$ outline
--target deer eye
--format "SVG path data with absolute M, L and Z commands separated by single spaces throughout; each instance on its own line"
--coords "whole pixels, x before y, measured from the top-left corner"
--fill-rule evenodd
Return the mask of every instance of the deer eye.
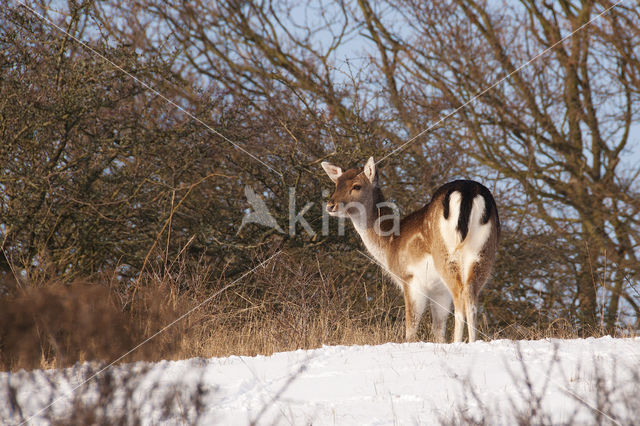
M 353 190 L 359 191 L 361 188 L 361 186 L 356 184 L 356 185 L 353 186 L 352 189 Z

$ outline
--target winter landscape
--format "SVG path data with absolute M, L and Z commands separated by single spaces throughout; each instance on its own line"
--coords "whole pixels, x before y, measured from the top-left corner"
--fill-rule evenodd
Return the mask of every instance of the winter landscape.
M 640 4 L 638 0 L 217 0 L 213 1 L 119 0 L 7 0 L 0 9 L 0 425 L 247 425 L 404 425 L 408 424 L 537 425 L 628 425 L 640 423 L 640 149 Z

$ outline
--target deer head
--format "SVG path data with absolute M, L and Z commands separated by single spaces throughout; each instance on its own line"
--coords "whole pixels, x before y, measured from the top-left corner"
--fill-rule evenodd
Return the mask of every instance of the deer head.
M 370 157 L 363 169 L 351 169 L 344 171 L 339 167 L 323 161 L 321 165 L 331 179 L 336 185 L 335 190 L 327 205 L 327 210 L 330 215 L 342 217 L 349 217 L 353 220 L 364 220 L 371 217 L 371 213 L 374 209 L 378 198 L 380 197 L 379 192 L 377 174 L 374 158 Z

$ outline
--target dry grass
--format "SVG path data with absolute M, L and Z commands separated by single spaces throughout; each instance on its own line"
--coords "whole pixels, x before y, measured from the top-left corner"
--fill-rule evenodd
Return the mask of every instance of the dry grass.
M 560 361 L 556 347 L 548 363 L 546 377 L 542 382 L 538 382 L 534 377 L 520 346 L 516 347 L 519 363 L 519 367 L 509 372 L 516 391 L 507 395 L 507 400 L 488 397 L 482 393 L 480 388 L 466 377 L 459 378 L 463 391 L 462 398 L 456 404 L 455 414 L 440 418 L 441 425 L 472 425 L 477 426 L 502 424 L 527 426 L 532 425 L 581 425 L 585 424 L 604 425 L 635 425 L 640 414 L 640 395 L 635 391 L 640 380 L 640 374 L 636 365 L 621 365 L 616 362 L 604 361 L 596 355 L 592 360 L 592 371 L 583 375 L 579 364 L 578 371 L 567 375 Z M 558 379 L 557 385 L 563 388 L 566 395 L 575 401 L 571 412 L 559 416 L 550 403 L 552 383 Z M 578 390 L 574 382 L 578 377 L 588 387 Z
M 30 412 L 24 397 L 20 395 L 20 389 L 9 380 L 2 381 L 6 405 L 0 414 L 1 424 L 49 424 L 54 426 L 77 425 L 140 425 L 149 423 L 149 408 L 153 413 L 156 422 L 174 424 L 197 424 L 205 408 L 204 399 L 210 391 L 202 380 L 197 380 L 190 383 L 175 383 L 170 386 L 162 386 L 157 378 L 150 379 L 150 369 L 148 365 L 137 365 L 132 368 L 101 370 L 102 365 L 95 364 L 79 364 L 72 368 L 56 371 L 55 380 L 42 380 L 42 376 L 35 372 L 18 371 L 20 385 L 38 389 L 38 395 L 42 403 L 42 411 Z M 58 399 L 68 391 L 68 385 L 77 382 L 78 377 L 85 381 L 77 391 L 70 394 L 64 404 L 60 404 Z
M 193 357 L 270 354 L 275 352 L 319 347 L 325 345 L 378 344 L 391 341 L 401 341 L 403 335 L 402 300 L 396 289 L 384 286 L 374 295 L 359 294 L 352 286 L 341 285 L 314 265 L 297 264 L 287 255 L 281 254 L 274 261 L 203 305 L 122 360 L 126 362 L 141 360 L 182 359 Z M 210 270 L 203 264 L 190 268 L 183 264 L 172 268 L 172 273 L 151 270 L 142 277 L 135 290 L 130 286 L 125 288 L 112 277 L 70 284 L 50 283 L 24 283 L 8 290 L 8 295 L 0 298 L 0 370 L 67 367 L 79 361 L 96 360 L 111 362 L 223 288 L 230 280 L 223 277 L 214 278 Z
M 402 301 L 399 295 L 388 292 L 386 288 L 369 298 L 362 294 L 354 294 L 354 286 L 343 285 L 319 270 L 318 265 L 305 265 L 282 253 L 271 265 L 257 271 L 241 285 L 231 289 L 189 316 L 189 331 L 182 341 L 176 357 L 246 355 L 269 354 L 282 351 L 315 348 L 328 345 L 378 344 L 391 341 L 401 341 L 404 332 Z M 181 296 L 182 300 L 189 297 L 191 306 L 206 298 L 213 290 L 197 284 L 190 287 L 195 290 Z M 216 287 L 221 288 L 224 282 L 218 282 Z
M 401 294 L 394 286 L 381 280 L 374 291 L 364 292 L 361 283 L 342 283 L 339 277 L 322 269 L 319 263 L 295 262 L 295 256 L 281 253 L 268 264 L 212 299 L 126 357 L 122 361 L 174 359 L 236 355 L 265 355 L 288 350 L 317 348 L 323 345 L 369 345 L 402 341 L 404 333 L 404 310 Z M 165 267 L 150 268 L 135 287 L 125 287 L 112 276 L 66 285 L 55 283 L 25 284 L 7 290 L 8 295 L 0 298 L 0 370 L 66 367 L 83 360 L 113 361 L 223 288 L 231 281 L 223 276 L 215 276 L 205 262 L 189 267 L 184 262 Z M 481 321 L 479 323 L 482 339 L 507 339 L 576 338 L 578 334 L 568 321 L 558 320 L 546 326 L 522 327 L 515 324 L 497 331 Z M 425 340 L 430 338 L 428 314 L 423 320 L 420 335 Z M 593 336 L 603 335 L 601 330 L 593 330 Z

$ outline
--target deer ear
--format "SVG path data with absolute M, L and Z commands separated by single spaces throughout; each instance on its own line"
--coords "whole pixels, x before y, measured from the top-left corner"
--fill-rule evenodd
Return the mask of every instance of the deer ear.
M 375 161 L 373 157 L 370 157 L 364 167 L 364 173 L 366 177 L 372 184 L 377 185 L 377 173 Z
M 321 165 L 327 174 L 334 183 L 337 183 L 338 178 L 342 175 L 343 172 L 341 168 L 332 164 L 328 162 L 322 162 Z

